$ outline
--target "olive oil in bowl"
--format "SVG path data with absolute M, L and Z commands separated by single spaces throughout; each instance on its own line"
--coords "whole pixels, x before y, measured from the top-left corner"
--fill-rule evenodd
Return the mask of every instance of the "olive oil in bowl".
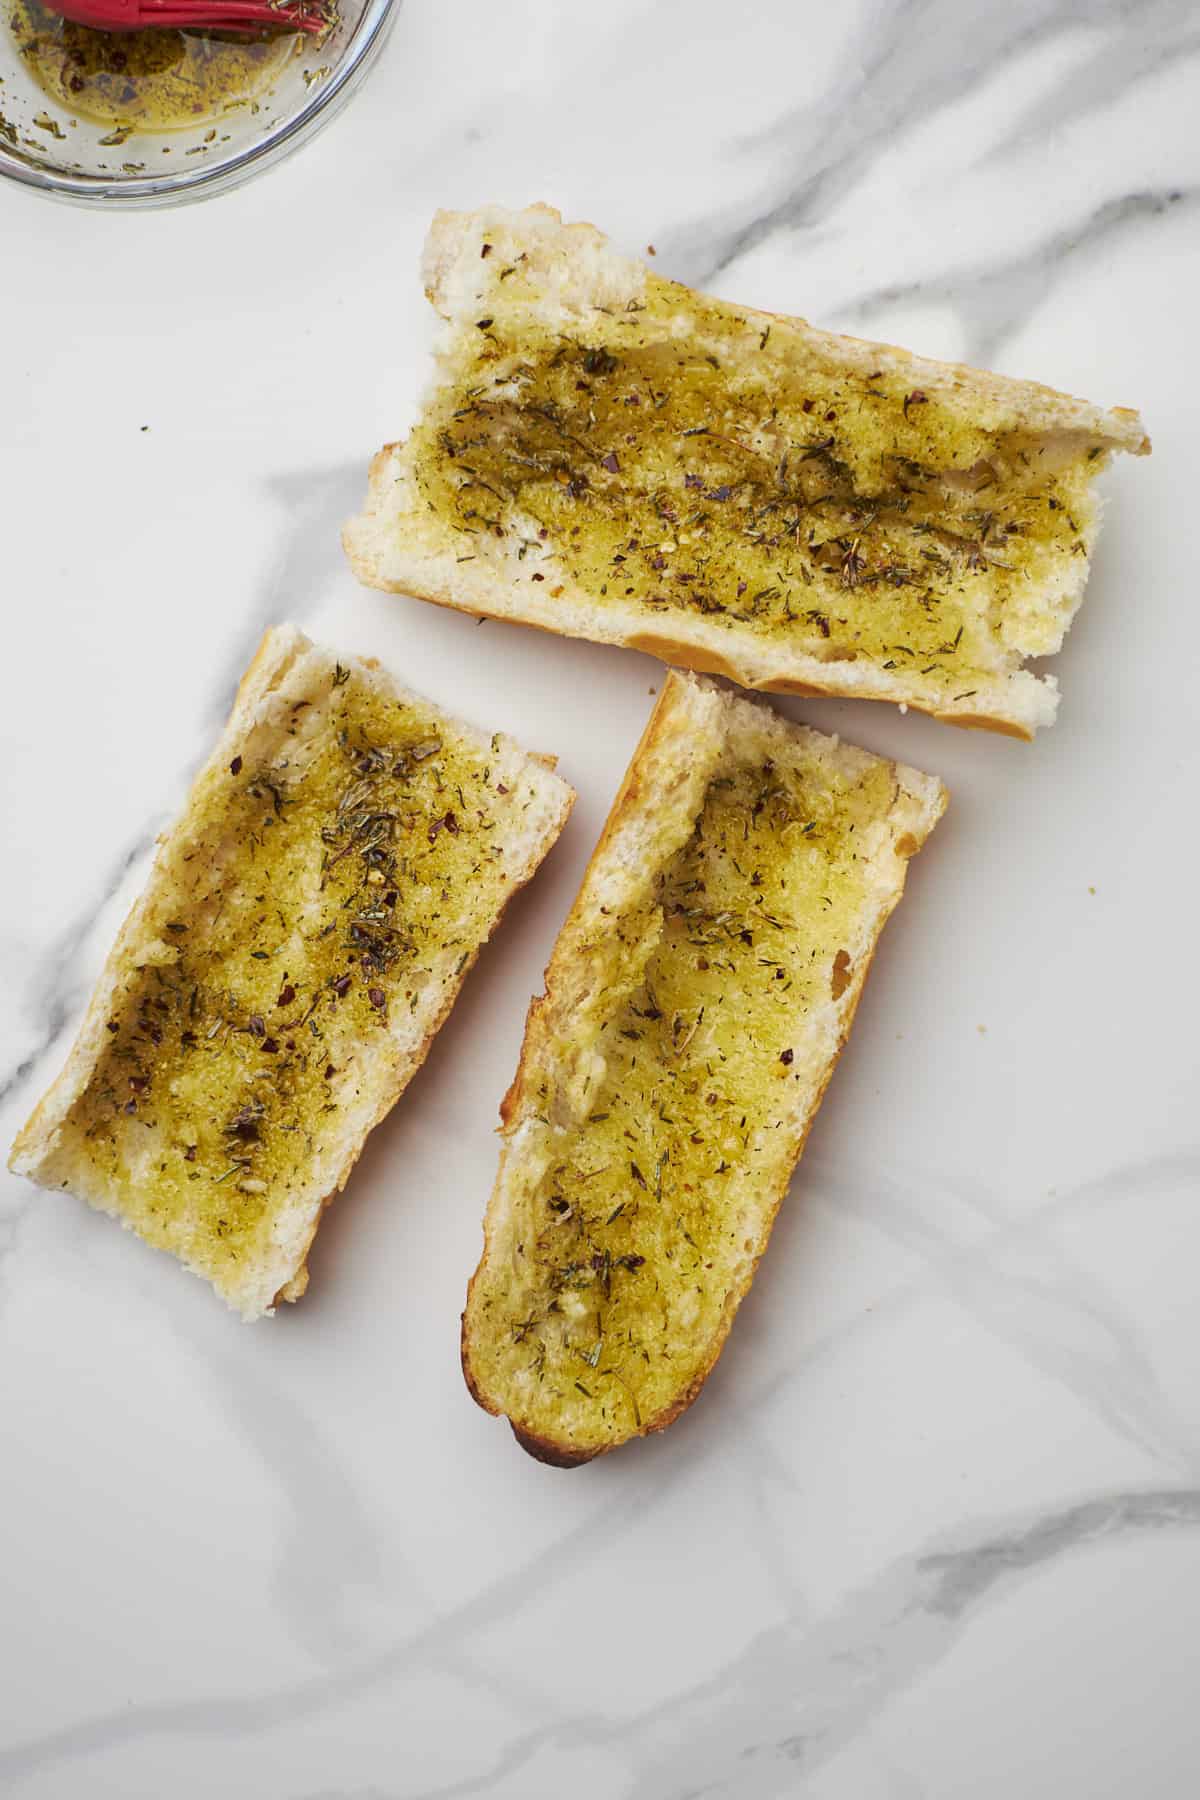
M 319 4 L 321 30 L 298 32 L 285 24 L 243 33 L 158 26 L 138 31 L 101 31 L 66 21 L 39 0 L 9 0 L 0 11 L 0 176 L 46 195 L 101 206 L 157 207 L 195 200 L 234 188 L 295 150 L 331 120 L 354 93 L 385 41 L 402 0 L 307 0 L 308 10 Z
M 25 67 L 48 97 L 70 113 L 113 128 L 114 143 L 138 131 L 156 132 L 208 124 L 216 126 L 232 109 L 254 105 L 301 47 L 299 33 L 274 31 L 245 35 L 158 27 L 128 32 L 104 32 L 69 21 L 33 0 L 10 0 L 9 25 Z

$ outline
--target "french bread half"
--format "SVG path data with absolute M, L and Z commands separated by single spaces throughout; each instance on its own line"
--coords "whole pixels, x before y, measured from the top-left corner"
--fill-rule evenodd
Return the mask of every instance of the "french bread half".
M 9 1167 L 44 1187 L 68 1190 L 176 1256 L 248 1319 L 301 1296 L 307 1284 L 306 1257 L 326 1202 L 343 1187 L 370 1130 L 389 1111 L 423 1060 L 471 965 L 512 894 L 529 879 L 562 829 L 574 797 L 567 784 L 505 736 L 483 734 L 398 685 L 372 661 L 334 657 L 290 625 L 269 630 L 242 682 L 225 730 L 159 849 L 147 884 L 113 946 L 66 1065 L 16 1140 Z
M 500 1168 L 485 1220 L 483 1257 L 469 1288 L 461 1338 L 464 1374 L 480 1406 L 508 1417 L 521 1444 L 540 1460 L 569 1467 L 673 1421 L 701 1391 L 752 1279 L 809 1128 L 847 1034 L 881 929 L 902 893 L 907 865 L 945 808 L 940 782 L 784 720 L 763 703 L 737 697 L 698 677 L 671 673 L 627 774 L 547 969 L 545 994 L 532 1002 L 517 1077 L 504 1102 Z
M 598 231 L 537 207 L 437 215 L 427 241 L 423 274 L 430 300 L 447 321 L 425 410 L 407 441 L 386 447 L 373 462 L 364 512 L 346 527 L 345 546 L 364 583 L 570 635 L 643 649 L 671 663 L 726 675 L 748 688 L 878 698 L 913 706 L 948 721 L 1028 737 L 1055 717 L 1057 684 L 1022 665 L 1057 651 L 1082 597 L 1100 514 L 1093 481 L 1115 449 L 1143 455 L 1150 446 L 1135 412 L 1103 409 L 1043 387 L 820 331 L 805 322 L 706 298 L 613 251 Z

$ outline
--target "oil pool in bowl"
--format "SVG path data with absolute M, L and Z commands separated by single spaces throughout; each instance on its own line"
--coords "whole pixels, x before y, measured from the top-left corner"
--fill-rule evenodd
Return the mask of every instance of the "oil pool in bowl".
M 9 0 L 8 25 L 24 65 L 47 96 L 65 110 L 113 129 L 107 141 L 116 145 L 138 131 L 160 131 L 220 122 L 232 108 L 253 105 L 301 48 L 302 34 L 292 31 L 266 31 L 252 35 L 158 28 L 124 32 L 104 32 L 69 21 L 33 0 Z
M 313 136 L 346 105 L 379 54 L 403 0 L 304 0 L 304 11 L 321 29 L 296 31 L 289 20 L 243 33 L 171 26 L 125 32 L 102 31 L 64 20 L 41 0 L 2 0 L 0 7 L 0 185 L 7 179 L 48 196 L 104 206 L 167 206 L 226 191 L 271 167 Z M 266 0 L 274 15 L 286 0 Z

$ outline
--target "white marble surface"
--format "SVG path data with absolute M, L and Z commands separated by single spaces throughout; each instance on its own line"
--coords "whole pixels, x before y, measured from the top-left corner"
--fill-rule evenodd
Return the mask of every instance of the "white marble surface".
M 0 1787 L 30 1800 L 686 1799 L 1182 1800 L 1200 1787 L 1195 1645 L 1200 1627 L 1200 1121 L 1196 1022 L 1198 686 L 1195 549 L 1200 23 L 1193 0 L 876 0 L 859 5 L 409 0 L 382 66 L 331 133 L 247 191 L 171 215 L 100 217 L 0 194 L 4 659 L 0 1069 L 5 1144 L 58 1063 L 157 828 L 179 801 L 264 623 L 287 615 L 561 759 L 582 797 L 566 838 L 477 970 L 426 1068 L 369 1150 L 317 1242 L 309 1298 L 262 1326 L 242 1328 L 200 1284 L 81 1206 L 7 1181 L 0 1193 Z M 404 427 L 419 392 L 430 330 L 414 264 L 434 206 L 544 197 L 725 294 L 1143 408 L 1157 454 L 1116 468 L 1090 596 L 1059 663 L 1061 722 L 1031 748 L 852 703 L 789 703 L 790 711 L 943 774 L 955 801 L 913 873 L 760 1279 L 701 1403 L 669 1434 L 568 1475 L 538 1467 L 467 1399 L 456 1361 L 457 1320 L 494 1164 L 493 1121 L 542 965 L 659 678 L 654 663 L 358 591 L 336 542 L 375 446 Z

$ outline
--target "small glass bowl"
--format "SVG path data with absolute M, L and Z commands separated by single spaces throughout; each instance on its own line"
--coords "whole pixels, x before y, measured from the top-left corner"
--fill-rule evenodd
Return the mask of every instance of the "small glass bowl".
M 333 32 L 315 44 L 303 39 L 256 101 L 229 109 L 218 120 L 171 130 L 137 130 L 117 147 L 100 143 L 113 127 L 71 114 L 36 83 L 18 52 L 6 21 L 0 27 L 0 175 L 53 197 L 95 205 L 164 206 L 202 198 L 238 185 L 281 159 L 333 118 L 358 86 L 380 49 L 402 0 L 340 0 Z

